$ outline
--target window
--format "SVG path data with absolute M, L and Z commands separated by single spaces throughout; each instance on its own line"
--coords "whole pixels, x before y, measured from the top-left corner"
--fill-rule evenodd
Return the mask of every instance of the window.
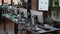
M 11 0 L 4 0 L 4 3 L 11 4 Z
M 60 21 L 60 11 L 54 10 L 52 10 L 52 16 L 53 20 L 58 21 Z
M 53 5 L 54 6 L 59 6 L 59 2 L 60 0 L 54 0 L 52 1 Z
M 51 16 L 52 17 L 54 21 L 60 21 L 60 7 L 59 6 L 60 2 L 59 4 L 60 0 L 59 1 L 57 0 L 53 0 L 52 4 L 53 2 L 53 6 L 51 12 L 52 13 Z
M 21 1 L 19 0 L 13 0 L 14 5 L 19 5 L 17 4 Z
M 2 5 L 2 0 L 0 0 L 0 5 Z

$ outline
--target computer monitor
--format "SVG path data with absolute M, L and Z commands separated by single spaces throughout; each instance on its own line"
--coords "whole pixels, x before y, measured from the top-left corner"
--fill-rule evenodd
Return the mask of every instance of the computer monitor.
M 27 14 L 27 9 L 24 8 L 20 8 L 20 12 L 21 16 L 24 16 L 22 17 L 27 18 L 28 17 Z
M 8 12 L 11 12 L 12 6 L 9 6 L 8 8 Z
M 14 13 L 15 15 L 19 15 L 19 12 L 20 8 L 16 6 L 14 8 Z
M 17 14 L 17 10 L 15 6 L 9 6 L 8 9 L 9 12 L 14 15 L 15 14 Z
M 9 5 L 7 4 L 3 4 L 2 6 L 4 10 L 4 13 L 7 13 L 8 11 L 8 9 Z
M 32 23 L 34 26 L 35 22 L 38 23 L 43 24 L 41 25 L 45 24 L 43 22 L 43 12 L 40 12 L 35 10 L 31 10 L 31 15 Z
M 20 6 L 19 8 L 17 5 L 17 14 L 19 15 Z

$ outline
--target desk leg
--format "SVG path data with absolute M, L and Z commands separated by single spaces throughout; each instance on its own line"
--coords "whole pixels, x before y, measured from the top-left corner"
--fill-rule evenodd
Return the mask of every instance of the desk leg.
M 14 34 L 18 34 L 18 24 L 14 23 Z
M 6 34 L 6 22 L 4 17 L 4 34 Z
M 27 34 L 31 34 L 31 32 L 27 30 Z

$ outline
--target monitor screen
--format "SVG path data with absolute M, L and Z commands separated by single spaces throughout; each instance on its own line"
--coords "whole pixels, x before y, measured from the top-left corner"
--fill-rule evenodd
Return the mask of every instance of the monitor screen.
M 11 4 L 11 0 L 4 0 L 4 3 Z
M 32 22 L 36 23 L 35 22 L 35 21 L 41 23 L 43 23 L 43 12 L 40 12 L 35 10 L 31 10 L 31 16 Z
M 0 0 L 0 5 L 2 5 L 2 0 Z
M 20 8 L 20 13 L 24 14 L 23 15 L 23 17 L 27 18 L 28 17 L 27 14 L 27 9 L 23 8 Z
M 8 6 L 8 12 L 11 12 L 12 6 Z
M 49 0 L 38 0 L 38 10 L 47 11 L 48 11 L 49 5 Z

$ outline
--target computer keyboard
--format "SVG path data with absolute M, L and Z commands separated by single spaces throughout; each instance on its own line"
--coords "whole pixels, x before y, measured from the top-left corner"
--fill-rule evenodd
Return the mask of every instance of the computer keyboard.
M 38 25 L 38 27 L 43 29 L 45 30 L 49 30 L 51 29 L 40 25 Z

